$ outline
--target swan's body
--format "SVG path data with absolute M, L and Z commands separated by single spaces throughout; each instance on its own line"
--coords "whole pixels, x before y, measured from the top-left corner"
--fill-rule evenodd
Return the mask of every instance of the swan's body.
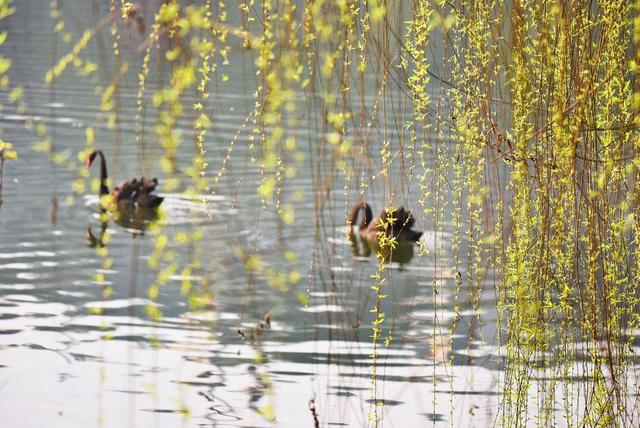
M 87 157 L 86 161 L 87 167 L 91 166 L 96 157 L 100 157 L 100 185 L 99 196 L 111 195 L 118 210 L 125 210 L 150 209 L 157 208 L 162 202 L 164 198 L 152 193 L 158 184 L 158 180 L 154 178 L 150 180 L 143 177 L 139 179 L 135 178 L 125 181 L 115 188 L 110 192 L 107 185 L 107 180 L 108 176 L 105 158 L 101 150 L 95 150 Z
M 353 225 L 357 222 L 358 214 L 362 211 L 363 215 L 358 225 L 358 233 L 369 241 L 377 241 L 380 232 L 381 232 L 402 242 L 417 242 L 424 232 L 411 229 L 415 222 L 412 212 L 402 207 L 392 212 L 383 210 L 379 217 L 373 218 L 372 211 L 370 205 L 364 202 L 355 205 L 352 210 L 348 219 L 348 230 L 350 235 L 353 235 Z

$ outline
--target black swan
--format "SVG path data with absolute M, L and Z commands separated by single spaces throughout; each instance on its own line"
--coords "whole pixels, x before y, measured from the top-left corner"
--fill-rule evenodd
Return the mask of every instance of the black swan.
M 118 210 L 125 209 L 135 209 L 142 208 L 150 209 L 157 208 L 162 202 L 164 198 L 152 193 L 155 189 L 158 183 L 156 178 L 149 180 L 143 177 L 139 179 L 135 178 L 125 181 L 115 188 L 110 192 L 107 186 L 107 169 L 104 155 L 101 150 L 94 150 L 86 159 L 86 165 L 90 168 L 96 157 L 100 157 L 100 183 L 99 196 L 110 195 L 112 196 Z
M 411 229 L 415 222 L 415 219 L 412 212 L 402 207 L 391 212 L 383 210 L 379 217 L 373 218 L 372 211 L 370 205 L 364 202 L 360 202 L 353 207 L 348 219 L 348 233 L 353 236 L 353 226 L 356 222 L 361 210 L 363 215 L 358 225 L 358 233 L 369 241 L 373 241 L 377 240 L 379 232 L 384 232 L 388 237 L 393 237 L 402 242 L 417 242 L 424 232 Z M 395 220 L 390 221 L 390 217 Z

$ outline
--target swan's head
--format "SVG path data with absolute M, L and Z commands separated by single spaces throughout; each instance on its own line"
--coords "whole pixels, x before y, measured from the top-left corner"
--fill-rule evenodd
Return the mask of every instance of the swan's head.
M 87 167 L 91 167 L 92 164 L 96 157 L 98 153 L 98 151 L 96 150 L 94 150 L 87 156 L 85 160 L 85 164 Z

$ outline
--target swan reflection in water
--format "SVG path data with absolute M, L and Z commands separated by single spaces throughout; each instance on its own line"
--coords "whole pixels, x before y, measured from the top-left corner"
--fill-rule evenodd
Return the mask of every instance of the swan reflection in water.
M 134 237 L 144 235 L 145 230 L 151 225 L 155 223 L 159 220 L 160 216 L 158 208 L 132 207 L 121 208 L 113 212 L 108 212 L 101 207 L 100 214 L 100 228 L 97 235 L 94 234 L 91 226 L 87 227 L 86 234 L 89 247 L 94 248 L 101 248 L 105 246 L 104 239 L 108 229 L 109 221 L 112 220 L 118 225 L 122 227 Z
M 349 236 L 349 240 L 355 257 L 370 257 L 372 253 L 375 255 L 380 254 L 385 262 L 390 262 L 397 263 L 400 265 L 408 264 L 412 259 L 414 255 L 414 249 L 415 245 L 413 242 L 401 241 L 397 242 L 396 247 L 392 249 L 388 247 L 382 248 L 379 247 L 377 241 L 371 241 L 358 234 L 351 233 Z

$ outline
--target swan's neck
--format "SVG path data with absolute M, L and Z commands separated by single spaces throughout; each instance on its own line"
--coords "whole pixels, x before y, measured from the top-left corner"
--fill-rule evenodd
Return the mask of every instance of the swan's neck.
M 367 203 L 361 202 L 354 206 L 349 217 L 349 228 L 350 234 L 353 229 L 353 225 L 356 221 L 359 213 L 363 210 L 363 217 L 359 224 L 359 231 L 362 232 L 371 223 L 372 219 L 372 211 L 370 207 Z
M 108 174 L 107 170 L 106 161 L 102 152 L 103 151 L 98 151 L 97 154 L 100 158 L 100 196 L 104 195 L 109 194 L 109 190 L 107 184 Z

